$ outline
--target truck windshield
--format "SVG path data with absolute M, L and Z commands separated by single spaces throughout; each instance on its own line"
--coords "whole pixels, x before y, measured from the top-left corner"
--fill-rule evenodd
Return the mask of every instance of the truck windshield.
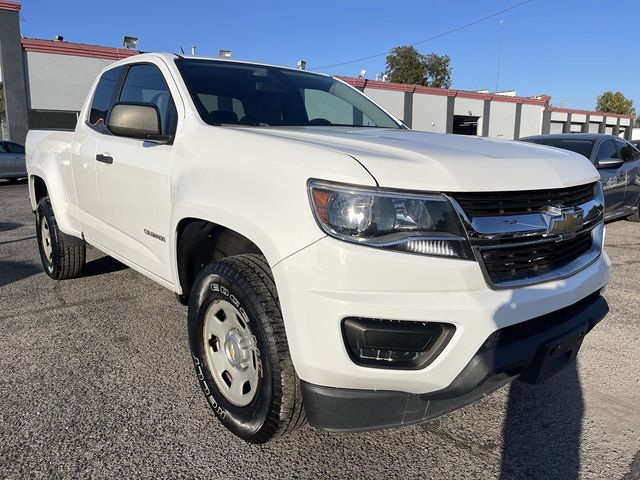
M 360 127 L 402 128 L 399 124 L 366 97 L 348 86 L 330 77 L 299 71 L 275 67 L 222 61 L 179 58 L 176 63 L 202 119 L 211 125 L 232 124 L 256 126 L 337 126 Z

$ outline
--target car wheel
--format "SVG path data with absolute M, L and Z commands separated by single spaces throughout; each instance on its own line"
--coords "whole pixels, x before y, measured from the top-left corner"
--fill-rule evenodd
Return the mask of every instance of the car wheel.
M 640 198 L 638 201 L 638 208 L 634 213 L 629 216 L 626 217 L 626 220 L 634 222 L 640 222 Z
M 51 205 L 49 198 L 44 196 L 38 203 L 36 214 L 36 235 L 41 259 L 45 272 L 52 278 L 58 280 L 75 278 L 80 276 L 85 265 L 86 253 L 86 246 L 84 241 L 75 237 L 66 234 L 59 230 Z
M 263 256 L 248 254 L 228 257 L 206 266 L 196 279 L 190 297 L 188 316 L 188 331 L 191 350 L 198 380 L 208 402 L 221 423 L 237 436 L 250 443 L 263 443 L 289 433 L 302 425 L 305 419 L 299 382 L 291 360 L 275 284 L 268 264 Z

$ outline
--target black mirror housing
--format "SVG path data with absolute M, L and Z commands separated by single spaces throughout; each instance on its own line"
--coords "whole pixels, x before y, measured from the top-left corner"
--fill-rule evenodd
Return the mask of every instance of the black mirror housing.
M 162 137 L 160 115 L 158 108 L 154 103 L 143 103 L 123 102 L 115 104 L 109 114 L 106 125 L 108 129 L 113 135 L 141 139 L 147 139 L 147 137 Z
M 617 169 L 624 165 L 624 161 L 620 159 L 610 158 L 606 158 L 608 159 L 604 159 L 598 160 L 595 164 L 596 169 Z

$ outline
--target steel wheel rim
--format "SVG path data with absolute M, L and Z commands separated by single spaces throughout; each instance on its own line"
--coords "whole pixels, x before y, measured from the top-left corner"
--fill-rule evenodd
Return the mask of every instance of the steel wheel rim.
M 245 312 L 226 300 L 217 298 L 206 310 L 203 328 L 203 345 L 208 366 L 215 383 L 219 390 L 228 401 L 237 406 L 242 407 L 248 405 L 256 395 L 259 377 L 259 353 L 256 345 L 256 341 L 249 327 L 249 320 Z
M 43 216 L 41 219 L 40 228 L 41 242 L 44 253 L 47 260 L 51 265 L 52 259 L 53 249 L 52 245 L 50 228 L 46 218 Z

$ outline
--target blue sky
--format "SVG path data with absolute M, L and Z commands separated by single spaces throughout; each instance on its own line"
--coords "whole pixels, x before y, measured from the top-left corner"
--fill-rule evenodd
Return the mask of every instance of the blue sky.
M 68 41 L 120 47 L 123 34 L 139 36 L 141 50 L 178 52 L 181 46 L 187 53 L 195 43 L 199 54 L 216 56 L 219 49 L 232 49 L 234 58 L 294 66 L 299 59 L 305 59 L 310 70 L 383 52 L 394 46 L 413 43 L 468 23 L 518 3 L 523 0 L 395 1 L 391 0 L 253 1 L 123 1 L 23 0 L 21 29 L 24 36 L 47 39 L 59 33 Z M 448 54 L 452 58 L 453 88 L 471 90 L 496 88 L 499 42 L 501 36 L 499 90 L 516 89 L 520 95 L 550 94 L 554 105 L 582 109 L 594 109 L 596 95 L 606 90 L 618 90 L 632 99 L 640 113 L 640 62 L 637 45 L 640 38 L 640 0 L 533 0 L 528 4 L 482 23 L 418 46 L 422 53 Z M 355 76 L 365 68 L 369 79 L 385 69 L 384 55 L 372 59 L 329 69 L 323 72 Z

